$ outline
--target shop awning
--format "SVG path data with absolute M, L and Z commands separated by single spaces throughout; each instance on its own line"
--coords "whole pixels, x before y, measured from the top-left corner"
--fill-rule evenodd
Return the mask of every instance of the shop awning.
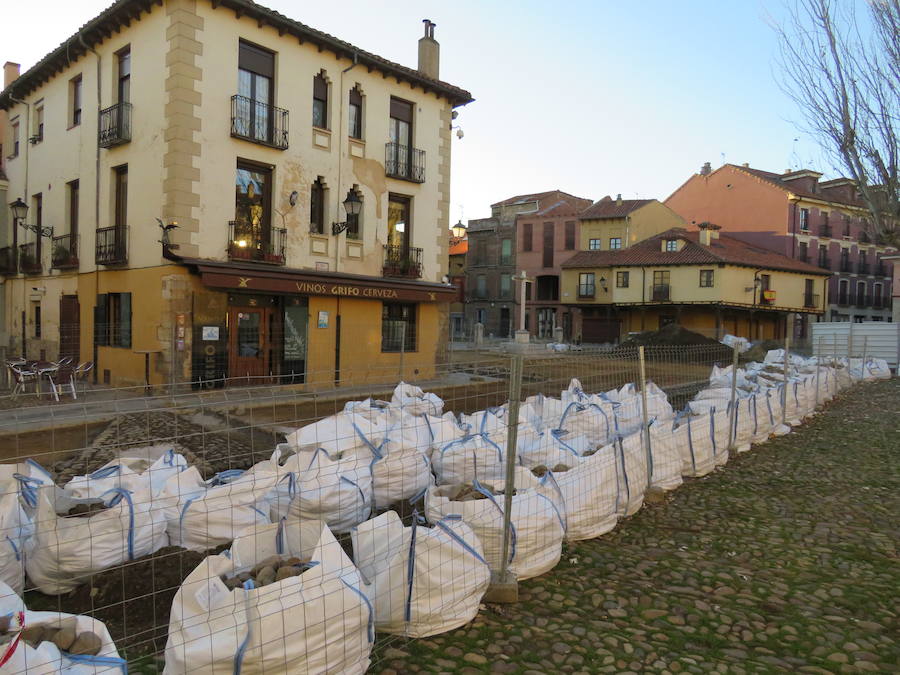
M 282 294 L 349 297 L 362 299 L 425 302 L 449 302 L 455 300 L 457 288 L 452 285 L 404 279 L 387 278 L 332 272 L 271 267 L 251 264 L 219 263 L 215 261 L 183 259 L 182 263 L 192 268 L 201 278 L 202 282 L 208 287 L 262 293 L 270 292 Z

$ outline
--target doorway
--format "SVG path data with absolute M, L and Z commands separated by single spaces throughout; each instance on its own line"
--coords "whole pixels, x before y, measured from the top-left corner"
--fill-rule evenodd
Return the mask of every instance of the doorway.
M 511 317 L 509 308 L 503 307 L 500 311 L 500 317 L 499 336 L 503 338 L 508 338 L 510 335 L 510 325 Z
M 80 359 L 80 306 L 77 295 L 62 295 L 60 299 L 59 314 L 59 358 L 69 357 L 76 361 Z
M 228 347 L 229 361 L 228 378 L 247 378 L 247 384 L 261 384 L 263 378 L 270 374 L 271 336 L 270 327 L 273 311 L 266 307 L 230 307 L 228 311 L 229 341 Z
M 538 311 L 538 338 L 552 338 L 554 329 L 556 326 L 556 313 L 554 308 L 540 308 Z

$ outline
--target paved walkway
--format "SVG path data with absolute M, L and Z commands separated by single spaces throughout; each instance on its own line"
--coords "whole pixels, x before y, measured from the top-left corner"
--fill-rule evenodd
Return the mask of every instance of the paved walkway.
M 828 672 L 900 672 L 900 564 L 897 548 L 900 537 L 900 378 L 854 388 L 797 431 L 754 448 L 711 476 L 686 483 L 664 503 L 647 506 L 603 538 L 570 546 L 554 571 L 520 585 L 521 602 L 508 606 L 490 605 L 468 627 L 428 639 L 409 641 L 389 637 L 379 639 L 372 673 L 444 672 L 567 673 L 630 672 L 691 673 Z

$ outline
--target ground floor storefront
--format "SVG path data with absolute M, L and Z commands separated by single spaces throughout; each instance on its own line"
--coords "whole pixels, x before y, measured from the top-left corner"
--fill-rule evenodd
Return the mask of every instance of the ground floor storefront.
M 191 382 L 198 387 L 269 383 L 352 384 L 398 380 L 405 376 L 429 377 L 446 348 L 449 323 L 448 300 L 452 298 L 452 287 L 428 282 L 267 267 L 195 261 L 134 270 L 111 270 L 58 277 L 7 280 L 3 286 L 10 355 L 54 360 L 67 355 L 80 362 L 95 361 L 96 382 L 113 386 L 160 385 Z
M 598 344 L 618 342 L 632 333 L 657 330 L 667 325 L 676 323 L 693 332 L 718 339 L 727 334 L 737 335 L 753 340 L 780 339 L 785 336 L 790 316 L 793 312 L 722 305 L 681 305 L 667 304 L 634 306 L 620 305 L 588 308 L 583 306 L 574 309 L 574 322 L 575 340 L 584 343 Z M 801 320 L 815 320 L 813 314 L 800 314 Z

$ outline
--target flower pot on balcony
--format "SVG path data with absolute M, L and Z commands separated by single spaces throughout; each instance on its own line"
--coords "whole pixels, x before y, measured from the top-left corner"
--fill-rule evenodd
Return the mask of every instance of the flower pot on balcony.
M 232 246 L 230 250 L 230 256 L 234 259 L 251 260 L 253 257 L 253 250 L 249 248 L 244 247 Z
M 283 258 L 281 255 L 273 253 L 266 253 L 264 257 L 264 262 L 271 263 L 280 264 L 283 262 Z

